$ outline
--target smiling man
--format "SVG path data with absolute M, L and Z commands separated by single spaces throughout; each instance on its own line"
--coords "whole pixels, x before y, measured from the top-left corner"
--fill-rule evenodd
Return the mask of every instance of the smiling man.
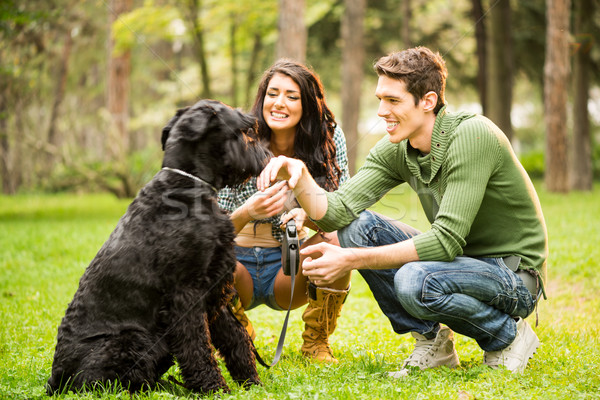
M 407 375 L 410 371 L 440 366 L 457 367 L 460 363 L 454 345 L 454 332 L 473 338 L 483 350 L 483 363 L 493 368 L 503 366 L 514 372 L 522 372 L 540 343 L 535 333 L 524 319 L 532 313 L 544 290 L 546 274 L 547 234 L 540 204 L 533 185 L 517 159 L 506 136 L 487 118 L 466 112 L 450 113 L 446 108 L 444 95 L 447 72 L 443 58 L 423 46 L 387 55 L 374 64 L 379 78 L 375 93 L 380 102 L 378 115 L 385 120 L 388 135 L 373 148 L 362 168 L 338 191 L 327 193 L 318 187 L 301 161 L 283 157 L 273 158 L 256 182 L 263 191 L 276 179 L 286 179 L 306 213 L 324 231 L 337 230 L 342 248 L 323 243 L 304 249 L 303 273 L 316 282 L 327 284 L 356 268 L 365 279 L 396 333 L 411 333 L 416 340 L 414 351 L 403 364 L 403 369 L 390 374 L 395 377 Z M 404 183 L 408 184 L 418 195 L 432 228 L 422 233 L 405 224 L 366 210 L 394 187 Z

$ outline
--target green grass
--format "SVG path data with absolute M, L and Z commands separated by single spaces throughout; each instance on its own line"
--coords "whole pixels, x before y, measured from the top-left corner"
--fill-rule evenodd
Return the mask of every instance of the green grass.
M 225 399 L 579 399 L 600 398 L 600 289 L 598 232 L 597 227 L 600 223 L 600 191 L 598 187 L 593 193 L 550 194 L 539 189 L 550 238 L 549 281 L 549 299 L 539 305 L 539 326 L 535 329 L 543 344 L 523 375 L 515 375 L 503 370 L 492 371 L 481 365 L 482 352 L 472 339 L 457 335 L 457 346 L 463 367 L 454 370 L 440 369 L 423 372 L 399 381 L 387 378 L 387 372 L 397 369 L 413 348 L 410 335 L 395 335 L 358 273 L 353 276 L 353 287 L 331 342 L 340 364 L 331 366 L 307 363 L 299 354 L 302 328 L 301 309 L 292 312 L 284 354 L 279 364 L 268 370 L 259 366 L 259 373 L 264 385 L 245 391 L 234 384 L 224 372 L 234 393 L 220 396 Z M 51 195 L 0 197 L 0 399 L 36 399 L 45 397 L 44 384 L 50 372 L 57 327 L 87 265 L 111 232 L 129 203 L 106 195 Z M 264 359 L 272 359 L 284 314 L 262 307 L 247 312 L 258 332 L 256 343 Z M 428 225 L 419 209 L 416 196 L 400 187 L 377 204 L 377 210 L 423 229 Z M 192 397 L 189 392 L 174 386 L 165 389 L 134 395 L 133 399 L 170 399 Z M 131 395 L 108 389 L 91 394 L 56 396 L 60 398 L 129 399 Z M 528 319 L 535 325 L 535 316 Z

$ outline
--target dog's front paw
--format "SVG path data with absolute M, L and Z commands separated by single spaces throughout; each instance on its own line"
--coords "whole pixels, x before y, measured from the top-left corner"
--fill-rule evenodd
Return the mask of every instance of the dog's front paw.
M 229 387 L 224 381 L 220 382 L 217 382 L 209 384 L 203 383 L 205 384 L 187 384 L 186 387 L 192 391 L 200 393 L 203 395 L 210 395 L 215 394 L 221 391 L 227 394 L 231 393 L 231 389 Z
M 222 386 L 217 386 L 208 388 L 204 388 L 200 390 L 201 393 L 207 395 L 214 395 L 219 393 L 230 394 L 231 390 L 226 384 Z
M 244 381 L 237 381 L 237 383 L 241 385 L 244 389 L 248 390 L 254 385 L 262 386 L 262 383 L 258 377 L 254 378 L 248 379 Z

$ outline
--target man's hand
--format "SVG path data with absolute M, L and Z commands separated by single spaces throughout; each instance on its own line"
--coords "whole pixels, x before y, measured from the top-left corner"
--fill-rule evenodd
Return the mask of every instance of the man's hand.
M 296 198 L 309 217 L 314 220 L 320 220 L 326 213 L 328 205 L 328 201 L 325 195 L 325 190 L 320 187 L 314 180 L 310 174 L 305 164 L 301 160 L 280 156 L 270 160 L 257 179 L 257 188 L 261 191 L 267 190 L 272 182 L 278 179 L 282 179 L 287 180 L 288 187 L 292 189 Z
M 265 191 L 270 186 L 271 182 L 275 181 L 279 179 L 288 181 L 288 186 L 292 189 L 295 187 L 301 177 L 305 168 L 305 164 L 300 160 L 283 156 L 273 157 L 263 170 L 257 180 L 257 186 L 260 191 Z
M 352 271 L 356 266 L 357 257 L 354 254 L 357 249 L 343 248 L 326 243 L 319 243 L 300 250 L 302 255 L 307 256 L 302 265 L 302 273 L 319 286 L 327 286 L 340 279 Z
M 412 238 L 404 241 L 392 244 L 374 247 L 352 248 L 343 248 L 325 243 L 316 244 L 302 249 L 300 254 L 307 257 L 302 264 L 302 272 L 319 286 L 326 286 L 337 280 L 354 269 L 382 269 L 399 268 L 408 262 L 419 261 L 419 257 Z

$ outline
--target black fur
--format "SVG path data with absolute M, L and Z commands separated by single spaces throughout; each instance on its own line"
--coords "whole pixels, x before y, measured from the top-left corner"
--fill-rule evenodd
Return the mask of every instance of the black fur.
M 140 192 L 87 269 L 59 327 L 51 377 L 46 385 L 49 394 L 66 390 L 92 389 L 98 384 L 107 385 L 118 381 L 125 390 L 136 391 L 146 386 L 152 387 L 177 359 L 185 387 L 203 393 L 229 389 L 214 358 L 214 346 L 222 356 L 233 379 L 245 385 L 260 384 L 249 335 L 225 307 L 233 294 L 233 275 L 235 264 L 233 249 L 234 230 L 228 216 L 217 207 L 215 189 L 237 184 L 260 172 L 269 154 L 254 138 L 255 119 L 216 101 L 204 100 L 177 112 L 162 132 L 164 155 L 163 166 L 184 171 L 207 182 L 203 183 L 170 170 L 161 170 Z

